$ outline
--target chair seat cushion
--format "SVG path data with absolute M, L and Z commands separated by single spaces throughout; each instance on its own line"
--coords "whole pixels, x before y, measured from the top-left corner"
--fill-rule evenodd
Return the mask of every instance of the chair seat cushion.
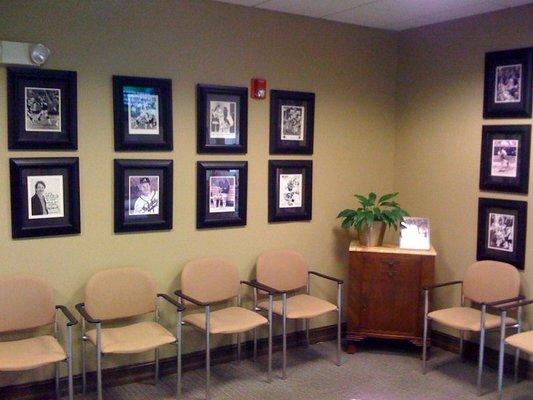
M 305 294 L 300 294 L 287 298 L 287 318 L 291 319 L 308 318 L 312 318 L 332 311 L 337 310 L 337 306 L 329 302 L 313 296 Z M 278 315 L 282 315 L 282 300 L 278 300 L 273 302 L 273 312 Z M 268 308 L 268 301 L 264 301 L 257 305 L 261 308 L 267 310 Z
M 524 332 L 512 335 L 505 339 L 506 343 L 530 354 L 533 354 L 533 331 Z
M 65 360 L 67 355 L 56 339 L 52 336 L 47 335 L 38 337 L 14 341 L 0 342 L 0 371 L 20 371 L 32 369 L 56 362 Z
M 172 343 L 177 340 L 171 333 L 158 323 L 150 321 L 145 321 L 121 327 L 102 329 L 101 338 L 101 349 L 102 353 L 118 353 L 123 354 L 134 353 L 138 353 L 154 349 L 163 345 Z M 87 332 L 88 339 L 96 346 L 96 329 Z
M 434 311 L 428 314 L 428 318 L 444 325 L 460 330 L 473 331 L 477 332 L 480 331 L 481 323 L 480 324 L 481 315 L 481 311 L 470 307 L 455 307 L 451 308 Z M 498 327 L 501 321 L 500 316 L 487 313 L 485 315 L 485 329 L 489 329 Z M 507 317 L 506 324 L 516 323 L 516 320 Z
M 238 333 L 245 332 L 262 325 L 268 324 L 268 320 L 260 314 L 241 307 L 230 307 L 223 309 L 214 311 L 210 313 L 210 333 L 217 334 Z M 205 313 L 196 313 L 187 315 L 183 319 L 184 321 L 200 329 L 205 330 Z

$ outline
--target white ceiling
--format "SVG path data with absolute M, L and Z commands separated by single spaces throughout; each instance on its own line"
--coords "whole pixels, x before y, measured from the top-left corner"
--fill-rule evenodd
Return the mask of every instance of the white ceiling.
M 280 12 L 300 15 L 359 25 L 400 31 L 407 29 L 503 9 L 533 3 L 533 0 L 215 0 L 223 2 Z

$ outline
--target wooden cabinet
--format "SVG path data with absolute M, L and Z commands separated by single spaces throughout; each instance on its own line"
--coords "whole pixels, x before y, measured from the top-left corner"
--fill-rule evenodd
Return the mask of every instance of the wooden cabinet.
M 419 250 L 408 250 L 400 249 L 395 245 L 385 245 L 381 247 L 361 247 L 355 241 L 350 244 L 350 261 L 347 294 L 347 330 L 348 352 L 355 352 L 354 342 L 370 337 L 408 340 L 417 345 L 422 345 L 423 323 L 423 300 L 422 287 L 433 284 L 434 278 L 434 265 L 436 253 L 432 247 L 429 251 Z

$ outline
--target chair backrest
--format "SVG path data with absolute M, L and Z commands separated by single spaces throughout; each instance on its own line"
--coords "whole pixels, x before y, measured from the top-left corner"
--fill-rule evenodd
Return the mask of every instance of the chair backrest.
M 308 266 L 302 255 L 294 251 L 286 250 L 273 250 L 262 253 L 258 258 L 256 275 L 258 282 L 262 283 L 275 289 L 287 291 L 299 289 L 307 285 L 308 277 Z
M 183 293 L 203 302 L 213 303 L 229 299 L 238 295 L 240 288 L 240 280 L 237 268 L 233 263 L 221 258 L 209 257 L 211 258 L 201 258 L 188 262 L 183 269 L 181 276 L 181 289 Z
M 490 302 L 515 297 L 519 295 L 520 283 L 520 276 L 518 270 L 513 266 L 506 263 L 495 261 L 479 261 L 470 265 L 465 273 L 463 281 L 463 293 L 465 297 L 477 303 L 486 302 Z
M 29 275 L 12 275 L 0 277 L 0 333 L 35 328 L 48 325 L 54 322 L 55 308 L 52 289 L 45 281 L 38 277 Z
M 94 318 L 104 320 L 108 320 L 124 318 L 140 315 L 154 311 L 156 304 L 156 284 L 152 277 L 147 273 L 136 268 L 117 268 L 98 272 L 89 279 L 85 288 L 85 307 L 89 314 Z

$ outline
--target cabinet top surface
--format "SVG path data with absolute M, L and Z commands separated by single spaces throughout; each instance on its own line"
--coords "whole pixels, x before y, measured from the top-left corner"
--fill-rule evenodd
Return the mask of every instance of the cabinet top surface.
M 367 252 L 376 253 L 399 254 L 410 254 L 417 255 L 436 256 L 436 251 L 432 245 L 429 250 L 420 250 L 402 249 L 396 244 L 384 244 L 379 247 L 371 247 L 361 246 L 355 239 L 350 243 L 349 252 Z

